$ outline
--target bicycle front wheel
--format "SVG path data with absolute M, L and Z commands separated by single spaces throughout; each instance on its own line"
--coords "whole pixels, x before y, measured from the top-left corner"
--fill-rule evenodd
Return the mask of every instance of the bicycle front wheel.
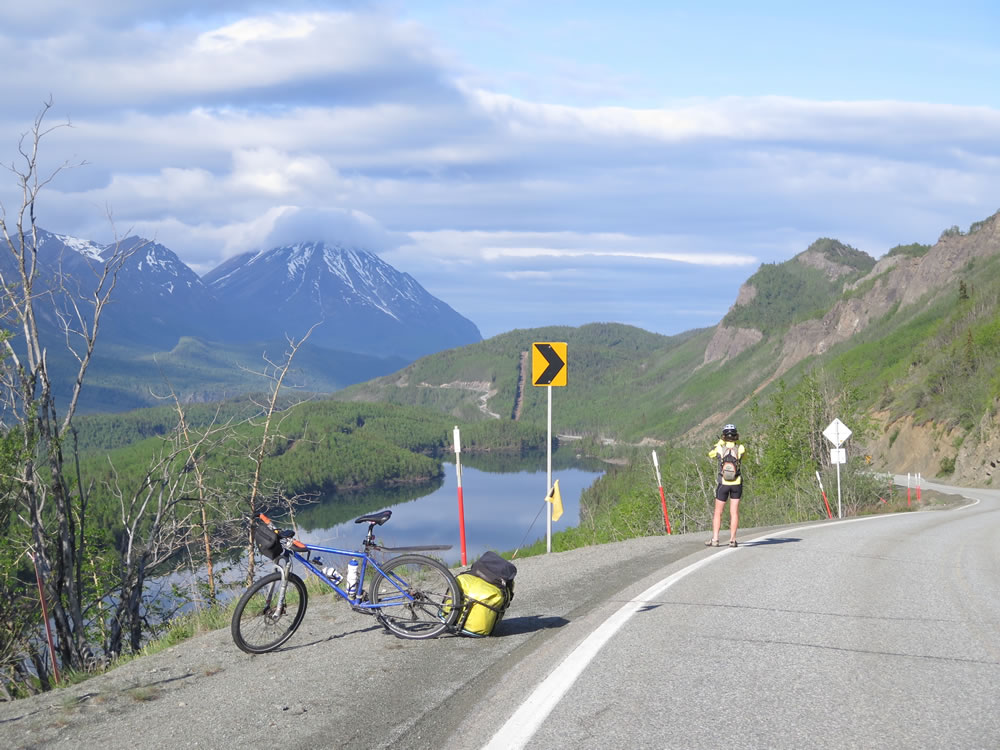
M 236 606 L 231 623 L 231 634 L 236 645 L 245 652 L 253 654 L 263 653 L 276 649 L 288 640 L 299 626 L 305 614 L 308 601 L 307 591 L 303 580 L 293 573 L 289 573 L 288 584 L 282 606 L 278 604 L 282 575 L 278 572 L 274 572 L 255 582 L 243 595 Z
M 376 611 L 380 621 L 387 630 L 401 638 L 414 639 L 432 638 L 453 626 L 460 614 L 461 602 L 461 590 L 455 578 L 445 566 L 437 561 L 421 555 L 402 555 L 388 561 L 372 581 L 369 596 L 372 604 L 380 605 Z

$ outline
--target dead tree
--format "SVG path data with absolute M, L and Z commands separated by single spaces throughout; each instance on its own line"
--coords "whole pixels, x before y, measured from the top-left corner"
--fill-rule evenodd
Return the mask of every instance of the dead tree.
M 84 562 L 86 558 L 85 529 L 86 495 L 74 474 L 73 420 L 99 333 L 101 317 L 115 289 L 118 274 L 127 258 L 140 248 L 114 246 L 104 262 L 92 261 L 93 276 L 81 293 L 62 273 L 60 262 L 49 267 L 41 257 L 36 212 L 39 195 L 62 171 L 81 164 L 64 163 L 50 172 L 42 172 L 38 152 L 44 138 L 58 128 L 71 126 L 69 122 L 49 127 L 44 121 L 53 103 L 45 102 L 30 130 L 19 139 L 19 159 L 4 166 L 13 174 L 22 194 L 20 207 L 11 213 L 0 203 L 0 324 L 11 333 L 1 342 L 6 355 L 0 377 L 4 426 L 20 435 L 22 456 L 9 478 L 17 485 L 16 519 L 26 532 L 26 542 L 45 572 L 43 582 L 57 636 L 59 659 L 66 667 L 83 668 L 91 655 L 86 642 Z M 66 347 L 75 362 L 66 402 L 57 404 L 57 387 L 47 354 L 58 346 Z
M 190 536 L 197 504 L 190 502 L 186 486 L 188 473 L 177 467 L 186 463 L 188 454 L 201 446 L 186 441 L 179 426 L 173 441 L 164 444 L 159 455 L 152 460 L 141 482 L 125 488 L 117 480 L 117 473 L 108 490 L 117 501 L 123 531 L 119 545 L 119 570 L 114 589 L 108 592 L 115 603 L 104 646 L 105 655 L 110 659 L 120 655 L 125 644 L 133 653 L 141 648 L 146 629 L 144 588 L 151 575 L 158 570 L 185 548 Z
M 252 447 L 248 455 L 253 465 L 254 469 L 250 485 L 247 510 L 251 518 L 257 517 L 263 485 L 263 465 L 274 439 L 273 428 L 279 410 L 278 406 L 282 387 L 297 352 L 309 337 L 318 324 L 312 326 L 300 340 L 288 337 L 288 348 L 285 353 L 283 361 L 277 362 L 264 355 L 267 368 L 261 374 L 270 381 L 270 385 L 267 402 L 258 404 L 262 410 L 262 434 L 260 443 Z M 247 540 L 249 553 L 249 564 L 247 574 L 247 583 L 253 581 L 254 569 L 253 540 L 251 535 Z M 293 507 L 289 502 L 289 511 Z

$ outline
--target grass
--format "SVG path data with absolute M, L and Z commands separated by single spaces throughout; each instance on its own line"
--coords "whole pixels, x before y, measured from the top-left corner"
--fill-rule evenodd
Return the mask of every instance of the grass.
M 126 692 L 135 702 L 148 702 L 156 699 L 160 697 L 161 691 L 158 687 L 152 686 L 137 686 L 126 691 Z

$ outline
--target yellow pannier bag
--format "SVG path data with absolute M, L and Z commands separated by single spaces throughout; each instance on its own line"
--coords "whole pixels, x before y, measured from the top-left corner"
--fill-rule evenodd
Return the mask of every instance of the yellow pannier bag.
M 500 587 L 481 578 L 469 571 L 457 574 L 456 579 L 463 593 L 463 611 L 456 625 L 466 635 L 481 637 L 490 635 L 503 616 L 510 603 L 512 596 L 513 581 L 509 581 L 505 587 Z

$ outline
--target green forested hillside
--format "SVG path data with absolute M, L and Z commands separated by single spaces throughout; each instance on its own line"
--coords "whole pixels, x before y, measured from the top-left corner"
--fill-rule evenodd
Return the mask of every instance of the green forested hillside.
M 287 342 L 265 341 L 248 345 L 224 345 L 183 336 L 171 351 L 149 354 L 118 346 L 99 346 L 88 373 L 81 408 L 84 413 L 106 413 L 156 406 L 172 388 L 183 402 L 214 402 L 269 388 L 268 372 L 273 369 L 273 362 L 282 360 L 288 346 Z M 327 392 L 395 370 L 405 365 L 403 358 L 383 358 L 316 347 L 305 343 L 297 353 L 288 378 L 288 386 L 304 392 Z M 73 372 L 73 359 L 65 350 L 55 349 L 49 355 L 57 372 Z
M 427 482 L 441 475 L 441 456 L 451 450 L 453 421 L 441 413 L 419 408 L 376 403 L 351 403 L 315 401 L 293 406 L 275 416 L 262 466 L 262 480 L 269 496 L 277 492 L 286 496 L 349 491 L 368 487 Z M 141 431 L 153 435 L 114 449 L 96 447 L 91 441 L 81 460 L 81 472 L 93 485 L 90 515 L 112 530 L 118 526 L 118 510 L 109 489 L 113 486 L 132 488 L 143 486 L 145 474 L 156 457 L 176 450 L 176 413 L 164 408 L 125 415 L 121 441 Z M 244 419 L 251 402 L 236 402 L 215 413 L 208 406 L 199 406 L 189 412 L 192 444 L 208 431 L 212 434 L 196 451 L 199 467 L 205 476 L 207 489 L 216 495 L 228 495 L 234 504 L 248 497 L 254 456 L 263 439 L 263 419 Z M 544 449 L 545 429 L 509 422 L 481 422 L 462 428 L 463 449 L 473 454 L 480 450 L 516 453 Z M 123 419 L 123 414 L 81 419 L 81 435 L 92 441 L 100 425 Z M 192 460 L 183 450 L 174 459 L 179 471 Z
M 492 391 L 486 406 L 503 421 L 512 419 L 516 404 L 522 354 L 527 354 L 519 422 L 544 425 L 547 413 L 545 388 L 530 385 L 532 342 L 563 341 L 568 343 L 567 388 L 553 388 L 554 427 L 565 433 L 604 434 L 613 437 L 672 434 L 701 420 L 711 388 L 702 381 L 689 380 L 700 365 L 710 330 L 693 331 L 670 338 L 620 324 L 593 324 L 576 328 L 562 327 L 516 330 L 470 346 L 423 358 L 397 373 L 333 393 L 335 399 L 418 404 L 446 411 L 456 419 L 480 421 L 494 419 L 479 408 L 480 391 L 457 387 L 453 383 L 480 383 Z M 683 399 L 669 397 L 678 387 L 684 390 Z M 678 400 L 689 401 L 679 410 L 675 407 Z
M 971 262 L 966 268 L 963 279 L 906 307 L 897 307 L 863 334 L 830 353 L 830 367 L 842 371 L 845 379 L 857 383 L 871 409 L 887 410 L 893 418 L 911 414 L 918 421 L 932 421 L 971 430 L 994 406 L 1000 391 L 1000 259 L 999 255 Z
M 917 299 L 911 296 L 907 264 L 933 257 L 928 245 L 898 245 L 886 257 L 902 262 L 878 267 L 869 255 L 834 240 L 820 239 L 792 261 L 764 265 L 747 282 L 755 294 L 729 312 L 720 326 L 762 331 L 761 340 L 743 347 L 739 353 L 706 362 L 706 350 L 717 329 L 703 329 L 668 338 L 618 324 L 594 324 L 577 328 L 545 328 L 512 331 L 481 343 L 420 359 L 398 373 L 344 389 L 333 398 L 423 404 L 467 421 L 493 419 L 478 407 L 481 392 L 454 387 L 455 381 L 478 382 L 492 389 L 485 405 L 502 421 L 513 418 L 521 354 L 537 341 L 568 342 L 568 386 L 553 389 L 554 428 L 559 431 L 637 442 L 642 439 L 671 440 L 716 429 L 716 422 L 748 418 L 753 399 L 773 393 L 780 382 L 793 385 L 811 371 L 821 371 L 833 390 L 857 389 L 867 409 L 968 427 L 982 416 L 1000 394 L 997 286 L 1000 275 L 1000 245 L 983 247 L 995 222 L 993 217 L 964 233 L 946 232 L 945 238 L 959 249 L 943 248 L 953 255 L 969 245 L 968 259 L 933 283 Z M 886 310 L 852 335 L 823 348 L 814 344 L 831 323 L 822 322 L 849 303 L 861 316 L 866 307 Z M 537 424 L 546 418 L 545 389 L 524 385 L 520 420 Z M 802 349 L 826 349 L 820 354 L 808 354 L 779 369 L 794 337 L 803 336 Z
M 964 231 L 946 229 L 937 245 L 897 245 L 878 264 L 869 255 L 834 240 L 820 239 L 789 262 L 764 265 L 748 280 L 742 297 L 718 327 L 667 338 L 616 324 L 514 331 L 476 345 L 422 359 L 395 375 L 348 388 L 333 397 L 425 404 L 466 420 L 496 420 L 479 408 L 480 392 L 453 388 L 455 381 L 479 382 L 492 388 L 485 405 L 502 421 L 512 419 L 520 357 L 536 340 L 568 342 L 568 386 L 553 389 L 553 422 L 555 431 L 620 442 L 636 444 L 645 439 L 698 446 L 725 422 L 738 421 L 749 439 L 781 440 L 783 436 L 763 432 L 790 429 L 770 422 L 776 404 L 806 399 L 799 408 L 811 430 L 806 453 L 814 470 L 829 468 L 828 448 L 819 436 L 822 420 L 850 413 L 857 423 L 874 421 L 852 437 L 853 456 L 871 461 L 871 468 L 886 466 L 902 419 L 909 425 L 930 424 L 950 438 L 936 449 L 942 459 L 913 469 L 931 476 L 958 470 L 974 477 L 980 453 L 999 450 L 988 446 L 1000 400 L 1000 283 L 1000 221 L 996 214 Z M 544 388 L 524 386 L 520 421 L 540 425 L 546 416 Z M 814 409 L 810 400 L 824 403 L 824 410 Z

